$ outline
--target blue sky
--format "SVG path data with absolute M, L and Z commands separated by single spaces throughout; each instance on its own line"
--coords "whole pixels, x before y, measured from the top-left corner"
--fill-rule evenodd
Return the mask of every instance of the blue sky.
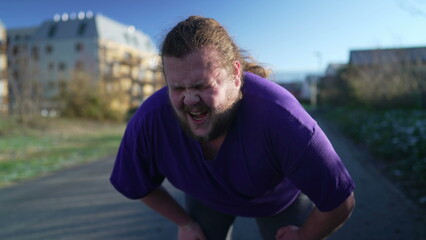
M 426 0 L 272 0 L 268 1 L 250 0 L 239 1 L 225 0 L 210 1 L 206 0 L 122 0 L 118 1 L 100 0 L 0 0 L 0 19 L 7 28 L 26 27 L 38 25 L 45 20 L 52 19 L 54 14 L 88 11 L 99 13 L 125 24 L 131 25 L 151 36 L 157 46 L 167 31 L 178 21 L 190 15 L 201 15 L 215 18 L 225 26 L 240 47 L 247 50 L 259 61 L 276 71 L 292 72 L 297 71 L 322 71 L 328 63 L 344 63 L 348 61 L 350 49 L 426 46 Z

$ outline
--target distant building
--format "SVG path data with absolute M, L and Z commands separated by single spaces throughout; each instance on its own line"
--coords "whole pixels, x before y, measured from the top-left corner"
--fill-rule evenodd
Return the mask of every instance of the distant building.
M 330 63 L 326 68 L 323 76 L 320 77 L 318 81 L 318 100 L 319 104 L 330 105 L 336 106 L 337 105 L 343 105 L 347 103 L 349 91 L 348 93 L 348 81 L 344 80 L 345 74 L 341 74 L 341 71 L 343 71 L 347 68 L 347 64 Z
M 395 64 L 399 64 L 402 66 L 426 66 L 426 47 L 412 47 L 410 48 L 397 48 L 381 49 L 359 50 L 354 50 L 350 51 L 350 58 L 349 62 L 351 66 L 360 67 L 373 67 L 381 65 Z
M 323 86 L 324 87 L 333 87 L 332 85 L 336 83 L 334 82 L 338 76 L 340 70 L 341 70 L 348 65 L 347 64 L 343 64 L 331 63 L 326 67 L 324 74 L 324 75 L 319 78 L 319 84 Z
M 10 110 L 13 112 L 19 99 L 20 90 L 27 85 L 31 87 L 26 98 L 38 99 L 40 108 L 44 112 L 57 109 L 60 103 L 58 97 L 65 86 L 78 77 L 83 75 L 92 81 L 98 81 L 106 91 L 121 89 L 128 93 L 125 99 L 111 97 L 111 106 L 124 111 L 137 106 L 156 90 L 164 85 L 158 53 L 151 39 L 133 26 L 125 25 L 99 14 L 85 13 L 81 12 L 77 14 L 70 14 L 56 15 L 53 20 L 49 20 L 36 27 L 15 29 L 8 29 L 7 33 L 8 45 L 7 51 L 8 57 L 11 95 Z
M 344 64 L 330 63 L 327 67 L 325 71 L 325 77 L 333 77 L 337 76 L 337 75 L 341 69 L 345 67 L 348 64 Z
M 6 30 L 4 26 L 0 20 L 0 113 L 3 113 L 7 112 L 8 108 L 8 90 L 7 73 L 7 69 L 6 40 Z
M 311 102 L 311 84 L 306 81 L 312 81 L 310 79 L 314 76 L 320 74 L 315 72 L 309 71 L 294 71 L 292 72 L 274 72 L 270 78 L 272 80 L 280 85 L 286 89 L 301 102 Z
M 309 75 L 307 76 L 306 76 L 305 80 L 302 85 L 300 96 L 301 101 L 309 101 L 311 105 L 315 106 L 317 105 L 318 83 L 320 76 L 318 75 Z

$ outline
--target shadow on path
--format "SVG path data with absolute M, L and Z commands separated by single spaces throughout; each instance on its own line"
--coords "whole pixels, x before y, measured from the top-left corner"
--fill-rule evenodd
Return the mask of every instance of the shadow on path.
M 6 188 L 0 190 L 0 239 L 17 239 L 21 240 L 30 239 L 109 239 L 144 239 L 153 240 L 176 239 L 176 229 L 175 225 L 153 212 L 138 201 L 133 201 L 126 199 L 114 190 L 108 180 L 114 161 L 112 157 L 107 157 L 97 161 L 58 172 L 51 175 Z M 345 226 L 329 239 L 336 240 L 375 240 L 384 239 L 391 240 L 404 239 L 417 240 L 426 239 L 424 218 L 416 207 L 410 202 L 389 182 L 369 164 L 370 156 L 366 153 L 361 152 L 350 142 L 323 121 L 319 121 L 320 125 L 328 135 L 336 150 L 342 158 L 357 185 L 356 193 L 357 203 L 356 210 Z M 261 239 L 258 232 L 253 219 L 243 218 L 237 218 L 234 229 L 233 240 L 250 240 Z M 183 194 L 166 183 L 166 187 L 179 202 L 183 202 Z
M 109 177 L 114 161 L 111 156 L 88 164 L 79 166 L 55 173 L 51 175 L 6 188 L 0 190 L 0 239 L 17 239 L 21 240 L 30 239 L 34 240 L 45 239 L 118 239 L 122 240 L 141 239 L 155 240 L 176 239 L 176 229 L 175 225 L 158 215 L 138 201 L 130 201 L 115 191 L 109 182 Z M 235 235 L 234 239 L 260 239 L 253 220 L 242 218 L 236 222 L 234 230 Z M 179 202 L 183 203 L 183 194 L 166 182 L 165 186 Z M 245 228 L 244 231 L 237 230 Z

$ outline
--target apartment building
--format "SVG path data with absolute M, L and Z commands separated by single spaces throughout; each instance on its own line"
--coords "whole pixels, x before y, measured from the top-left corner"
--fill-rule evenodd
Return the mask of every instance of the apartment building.
M 101 83 L 93 86 L 101 87 L 110 92 L 120 89 L 127 94 L 125 98 L 116 98 L 112 93 L 110 101 L 111 106 L 124 111 L 137 106 L 155 91 L 164 86 L 164 82 L 157 50 L 149 36 L 132 26 L 123 24 L 99 14 L 81 12 L 76 13 L 57 15 L 37 26 L 29 28 L 11 29 L 7 30 L 8 45 L 7 50 L 9 67 L 10 109 L 12 113 L 21 99 L 32 99 L 38 103 L 40 109 L 44 112 L 57 111 L 61 102 L 57 100 L 65 86 L 72 85 L 73 81 L 84 76 L 85 81 Z M 26 94 L 23 98 L 17 95 Z
M 350 51 L 350 57 L 349 64 L 355 67 L 359 67 L 364 68 L 381 66 L 386 65 L 399 65 L 405 67 L 422 67 L 426 66 L 426 47 L 411 47 L 407 48 L 398 48 L 376 49 L 358 50 L 354 50 Z

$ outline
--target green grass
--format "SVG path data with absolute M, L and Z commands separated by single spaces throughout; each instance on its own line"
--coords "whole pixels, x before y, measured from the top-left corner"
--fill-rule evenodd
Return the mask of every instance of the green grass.
M 5 186 L 42 175 L 64 168 L 98 159 L 104 156 L 113 154 L 117 151 L 119 143 L 123 133 L 125 124 L 65 119 L 54 119 L 50 118 L 40 119 L 32 126 L 24 126 L 17 123 L 13 119 L 2 117 L 0 120 L 0 187 Z
M 324 113 L 327 118 L 335 123 L 349 136 L 355 141 L 366 146 L 369 150 L 378 160 L 380 165 L 385 173 L 392 179 L 406 192 L 408 196 L 421 205 L 426 206 L 426 111 L 415 109 L 396 109 L 375 111 L 358 108 L 337 108 Z

